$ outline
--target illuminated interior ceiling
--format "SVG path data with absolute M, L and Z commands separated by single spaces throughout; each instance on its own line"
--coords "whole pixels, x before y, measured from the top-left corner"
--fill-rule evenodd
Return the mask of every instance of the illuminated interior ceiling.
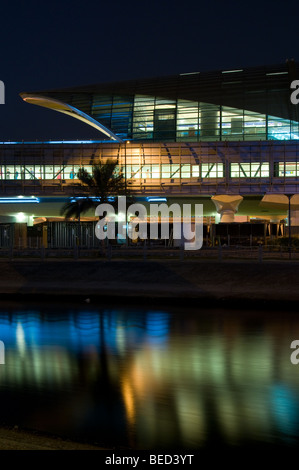
M 89 125 L 108 136 L 111 140 L 119 142 L 124 142 L 119 137 L 115 135 L 112 131 L 85 113 L 70 105 L 56 99 L 50 98 L 44 96 L 36 95 L 28 93 L 21 93 L 20 95 L 24 101 L 28 103 L 33 104 L 54 110 L 75 118 L 80 120 Z

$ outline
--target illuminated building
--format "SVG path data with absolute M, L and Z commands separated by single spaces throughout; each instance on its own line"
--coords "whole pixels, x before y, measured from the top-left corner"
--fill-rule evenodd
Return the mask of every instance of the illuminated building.
M 211 222 L 248 222 L 258 219 L 277 222 L 287 218 L 288 204 L 287 195 L 295 195 L 292 200 L 292 226 L 299 226 L 299 196 L 297 201 L 299 170 L 299 106 L 291 103 L 291 83 L 299 77 L 299 66 L 291 60 L 282 65 L 207 72 L 184 73 L 176 76 L 134 80 L 46 91 L 20 93 L 24 101 L 58 111 L 78 119 L 99 130 L 99 141 L 46 142 L 4 142 L 0 144 L 1 160 L 0 174 L 2 198 L 22 196 L 39 198 L 39 204 L 24 206 L 24 210 L 16 209 L 15 202 L 0 205 L 1 219 L 3 223 L 9 220 L 17 221 L 16 214 L 22 212 L 28 225 L 41 218 L 59 217 L 59 209 L 66 198 L 80 194 L 80 186 L 76 176 L 79 166 L 91 170 L 93 163 L 110 158 L 117 159 L 119 166 L 124 169 L 134 194 L 144 200 L 149 197 L 165 197 L 170 202 L 203 202 L 204 214 Z

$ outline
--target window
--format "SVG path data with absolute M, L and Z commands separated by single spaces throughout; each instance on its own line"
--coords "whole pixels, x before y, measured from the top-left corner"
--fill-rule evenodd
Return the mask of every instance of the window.
M 299 164 L 289 162 L 291 163 L 279 163 L 278 176 L 281 177 L 295 177 L 299 175 Z
M 149 165 L 143 165 L 142 168 L 142 178 L 146 179 L 150 179 L 151 177 L 151 166 Z
M 222 178 L 223 176 L 223 164 L 221 163 L 205 163 L 201 165 L 202 177 L 203 178 Z
M 269 177 L 269 163 L 232 163 L 230 167 L 230 174 L 232 178 L 252 178 Z
M 132 169 L 131 172 L 131 177 L 136 179 L 140 179 L 141 176 L 140 165 L 132 165 L 131 168 Z
M 200 175 L 200 166 L 198 165 L 192 165 L 192 177 L 199 177 Z
M 159 165 L 152 165 L 152 178 L 155 179 L 159 179 L 160 177 L 160 169 Z
M 190 164 L 183 164 L 181 167 L 181 178 L 190 178 L 191 175 Z

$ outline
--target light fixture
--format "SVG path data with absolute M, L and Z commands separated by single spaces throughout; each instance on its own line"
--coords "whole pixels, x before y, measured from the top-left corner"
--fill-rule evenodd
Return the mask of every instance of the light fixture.
M 163 197 L 148 197 L 146 198 L 147 202 L 167 202 L 167 198 Z
M 0 197 L 0 204 L 7 203 L 13 204 L 18 203 L 18 204 L 23 203 L 21 204 L 28 203 L 39 203 L 40 201 L 40 199 L 33 196 L 29 197 L 19 196 L 15 197 Z
M 16 214 L 16 221 L 19 222 L 24 222 L 26 218 L 26 216 L 24 212 L 20 212 Z

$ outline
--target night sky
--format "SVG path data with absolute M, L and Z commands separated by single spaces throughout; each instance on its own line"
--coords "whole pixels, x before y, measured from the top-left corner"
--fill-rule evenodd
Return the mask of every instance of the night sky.
M 137 1 L 55 1 L 47 2 L 29 0 L 25 1 L 6 1 L 1 4 L 1 67 L 0 78 L 6 85 L 6 105 L 0 105 L 0 141 L 13 140 L 52 140 L 101 139 L 101 134 L 76 120 L 53 111 L 24 103 L 18 95 L 23 91 L 33 91 L 144 77 L 162 76 L 182 73 L 284 63 L 288 57 L 299 61 L 299 1 L 280 2 L 257 0 L 249 2 L 225 1 L 193 1 L 176 2 L 167 0 Z

